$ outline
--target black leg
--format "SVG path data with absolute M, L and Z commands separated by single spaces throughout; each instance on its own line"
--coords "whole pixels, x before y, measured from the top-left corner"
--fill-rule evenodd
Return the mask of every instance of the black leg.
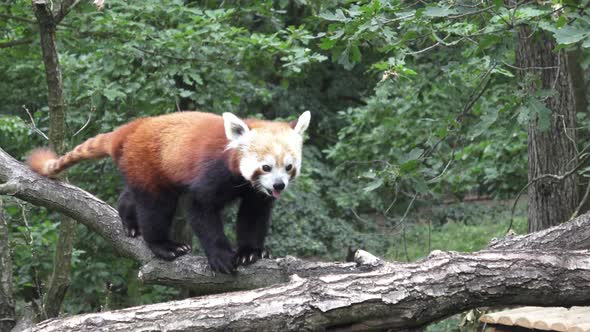
M 120 195 L 118 201 L 118 211 L 125 231 L 128 237 L 135 237 L 141 234 L 137 220 L 136 204 L 131 191 L 127 185 L 124 189 Z
M 205 204 L 192 197 L 188 208 L 191 225 L 201 244 L 207 257 L 210 266 L 213 271 L 229 274 L 235 272 L 236 268 L 234 262 L 234 252 L 231 247 L 231 245 L 223 230 L 223 224 L 221 216 L 221 212 L 222 208 L 209 204 Z
M 135 200 L 138 222 L 142 235 L 148 246 L 157 257 L 167 260 L 173 260 L 178 257 L 186 254 L 191 251 L 190 245 L 175 242 L 170 240 L 170 226 L 175 213 L 178 196 L 175 192 L 161 192 L 156 195 L 144 191 L 132 189 L 132 193 Z
M 271 213 L 274 201 L 272 198 L 256 193 L 252 193 L 243 198 L 238 212 L 237 227 L 238 251 L 236 257 L 236 261 L 238 265 L 245 265 L 253 263 L 262 258 L 271 258 L 270 251 L 264 247 L 264 243 L 270 224 Z

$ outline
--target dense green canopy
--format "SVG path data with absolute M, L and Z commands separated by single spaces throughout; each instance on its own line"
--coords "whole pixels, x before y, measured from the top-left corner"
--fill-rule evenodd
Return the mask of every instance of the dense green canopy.
M 347 246 L 364 246 L 376 253 L 394 258 L 420 257 L 428 249 L 423 228 L 406 241 L 421 243 L 422 251 L 409 253 L 404 235 L 405 254 L 399 242 L 408 224 L 424 224 L 423 214 L 439 228 L 448 221 L 466 221 L 465 208 L 438 210 L 432 206 L 466 197 L 512 198 L 527 182 L 526 126 L 531 120 L 546 128 L 551 112 L 542 102 L 554 93 L 551 89 L 529 92 L 521 87 L 537 78 L 533 75 L 522 76 L 515 64 L 516 28 L 525 24 L 533 27 L 534 38 L 555 38 L 559 49 L 579 51 L 582 69 L 589 64 L 590 24 L 587 1 L 518 1 L 516 6 L 505 5 L 504 1 L 350 1 L 338 0 L 214 1 L 139 1 L 107 0 L 102 11 L 83 1 L 58 25 L 57 40 L 67 102 L 67 137 L 72 147 L 88 138 L 139 117 L 194 109 L 218 113 L 230 111 L 242 117 L 293 119 L 306 109 L 312 112 L 312 122 L 306 143 L 302 175 L 276 206 L 269 243 L 275 254 L 330 259 L 344 257 Z M 47 143 L 37 131 L 48 131 L 47 90 L 36 21 L 29 1 L 18 0 L 0 9 L 0 147 L 22 160 L 30 149 Z M 134 263 L 118 257 L 102 239 L 80 225 L 74 255 L 73 282 L 63 310 L 72 313 L 164 300 L 178 295 L 179 290 L 162 287 L 138 288 Z M 51 270 L 51 251 L 57 236 L 53 213 L 11 199 L 6 204 L 11 232 L 17 296 L 22 301 Z M 84 163 L 69 170 L 69 181 L 113 204 L 123 183 L 111 160 Z M 586 112 L 577 113 L 581 147 L 588 138 Z M 233 212 L 228 212 L 227 232 L 233 236 Z M 475 250 L 484 243 L 454 249 Z M 441 246 L 451 247 L 447 236 Z M 467 227 L 451 232 L 469 232 Z

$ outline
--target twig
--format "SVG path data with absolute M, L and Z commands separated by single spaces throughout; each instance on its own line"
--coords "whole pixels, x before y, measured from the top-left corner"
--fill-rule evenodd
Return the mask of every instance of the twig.
M 494 62 L 490 67 L 484 74 L 481 80 L 476 88 L 472 92 L 469 100 L 465 105 L 461 113 L 455 117 L 455 121 L 461 123 L 462 119 L 471 109 L 475 103 L 482 96 L 484 92 L 488 89 L 491 82 L 491 78 L 487 79 L 490 75 L 493 70 L 498 64 Z M 421 158 L 427 158 L 431 155 L 438 145 L 448 138 L 449 129 L 446 134 L 437 141 L 433 146 L 429 148 L 424 150 L 420 157 Z M 479 89 L 478 93 L 475 92 Z M 480 89 L 482 85 L 484 86 Z
M 38 129 L 36 125 L 33 117 L 30 112 L 25 105 L 22 105 L 22 107 L 26 112 L 28 115 L 30 119 L 32 124 L 31 129 L 37 133 L 38 134 L 42 136 L 45 140 L 49 140 L 49 139 L 42 131 Z
M 501 61 L 502 63 L 503 64 L 510 68 L 517 70 L 523 71 L 532 70 L 548 70 L 557 68 L 557 66 L 539 67 L 540 66 L 523 67 L 519 67 L 508 63 L 504 61 Z
M 13 40 L 15 41 L 4 42 L 0 43 L 0 49 L 3 48 L 9 48 L 15 46 L 21 45 L 28 44 L 33 42 L 33 40 L 28 38 L 23 38 L 25 39 Z
M 447 19 L 455 19 L 473 15 L 488 11 L 496 6 L 494 5 L 492 5 L 481 9 L 465 13 L 452 16 L 452 15 L 447 17 Z
M 96 110 L 96 109 L 93 105 L 90 110 L 87 122 L 75 133 L 72 135 L 74 136 L 78 135 L 81 132 L 87 127 L 91 120 L 93 112 L 97 111 Z
M 39 272 L 37 268 L 36 269 L 37 264 L 34 264 L 39 261 L 38 256 L 34 247 L 33 234 L 31 231 L 26 214 L 26 210 L 25 205 L 17 201 L 17 203 L 21 208 L 21 214 L 23 221 L 25 225 L 27 240 L 29 246 L 31 250 L 31 257 L 32 261 L 31 268 L 34 274 L 33 276 L 37 298 L 40 299 L 40 308 L 42 312 L 45 317 L 47 316 L 42 298 L 43 298 L 41 283 L 39 277 Z
M 543 179 L 548 178 L 557 181 L 562 181 L 567 178 L 573 174 L 584 165 L 584 162 L 589 158 L 590 154 L 584 154 L 578 165 L 571 170 L 567 172 L 562 175 L 548 174 L 544 174 L 536 177 L 524 186 L 519 192 L 515 200 L 511 209 L 511 213 L 510 222 L 506 233 L 508 233 L 512 227 L 514 218 L 514 214 L 516 206 L 520 198 L 524 192 L 529 187 L 533 184 Z
M 567 126 L 565 122 L 565 116 L 560 114 L 556 116 L 561 118 L 564 130 L 564 133 L 567 139 L 572 142 L 573 146 L 577 156 L 581 155 L 580 154 L 577 145 L 576 141 L 568 134 Z
M 452 150 L 451 155 L 447 163 L 444 168 L 440 174 L 431 179 L 426 181 L 427 184 L 433 183 L 437 181 L 445 174 L 451 164 L 454 159 L 455 149 L 456 151 L 456 145 L 454 145 Z
M 425 52 L 438 46 L 441 45 L 441 42 L 438 42 L 434 44 L 423 49 L 417 51 L 409 52 L 405 52 L 404 55 L 416 55 Z
M 54 14 L 53 13 L 54 17 L 55 25 L 58 25 L 67 14 L 78 4 L 80 0 L 65 0 L 61 2 L 60 7 Z
M 32 24 L 36 24 L 38 23 L 34 20 L 26 18 L 9 15 L 0 13 L 0 18 L 2 18 L 6 20 L 13 20 L 27 23 Z
M 589 181 L 584 195 L 578 206 L 570 218 L 570 220 L 575 218 L 578 216 L 579 212 L 587 200 L 590 195 L 590 181 Z
M 412 206 L 415 201 L 418 194 L 416 192 L 413 197 L 405 211 L 404 215 L 402 217 L 399 222 L 402 226 L 402 235 L 405 255 L 408 262 L 410 261 L 407 249 L 406 238 L 405 224 L 404 222 Z
M 555 90 L 556 85 L 559 79 L 560 74 L 561 70 L 561 59 L 562 51 L 560 51 L 557 56 L 557 71 L 554 82 L 553 81 L 552 89 Z

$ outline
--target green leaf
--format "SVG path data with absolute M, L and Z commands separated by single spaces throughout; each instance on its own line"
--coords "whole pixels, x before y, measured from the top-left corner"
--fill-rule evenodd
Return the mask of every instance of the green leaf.
M 365 186 L 363 190 L 364 190 L 365 194 L 375 190 L 382 186 L 384 183 L 383 179 L 379 178 L 376 179 L 368 184 L 369 185 Z
M 355 45 L 352 45 L 351 48 L 351 60 L 354 62 L 360 62 L 362 57 L 359 47 Z
M 477 124 L 476 123 L 475 129 L 471 136 L 472 139 L 480 135 L 490 128 L 496 121 L 498 117 L 498 113 L 499 109 L 497 108 L 490 108 L 488 109 L 487 109 L 485 114 L 481 117 L 481 121 Z
M 330 11 L 323 12 L 318 14 L 318 17 L 322 18 L 329 21 L 330 21 L 346 22 L 350 20 L 346 17 L 341 9 L 337 9 L 334 13 L 328 12 Z
M 188 91 L 188 90 L 181 89 L 179 94 L 182 98 L 186 98 L 190 97 L 193 93 L 192 91 Z
M 114 101 L 115 99 L 119 97 L 123 98 L 127 95 L 126 94 L 120 91 L 113 89 L 108 88 L 104 89 L 102 94 L 110 101 Z
M 322 42 L 319 46 L 320 48 L 324 50 L 328 50 L 334 47 L 334 46 L 337 42 L 337 39 L 324 38 L 323 37 Z
M 458 13 L 456 9 L 447 7 L 440 7 L 430 6 L 425 9 L 424 14 L 425 16 L 436 17 L 446 17 L 450 15 L 456 14 Z
M 535 98 L 529 98 L 527 104 L 530 109 L 531 113 L 537 113 L 537 122 L 539 129 L 543 130 L 547 130 L 550 126 L 551 110 L 546 107 L 542 102 Z
M 416 160 L 421 156 L 424 151 L 423 149 L 419 148 L 414 148 L 402 158 L 401 162 L 404 163 L 408 162 L 409 161 Z
M 584 39 L 590 35 L 590 30 L 572 26 L 565 26 L 557 31 L 554 36 L 558 44 L 571 44 L 576 43 Z

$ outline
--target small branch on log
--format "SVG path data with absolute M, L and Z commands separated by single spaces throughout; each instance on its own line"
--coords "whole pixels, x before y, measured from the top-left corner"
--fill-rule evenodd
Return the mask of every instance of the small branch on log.
M 401 264 L 386 263 L 372 272 L 322 276 L 308 279 L 295 276 L 287 284 L 255 290 L 195 298 L 101 313 L 89 314 L 42 322 L 30 331 L 60 332 L 94 330 L 123 331 L 127 332 L 151 330 L 198 331 L 226 330 L 239 331 L 255 330 L 262 331 L 302 331 L 362 327 L 366 329 L 388 329 L 397 330 L 420 326 L 444 317 L 480 306 L 509 305 L 569 306 L 590 304 L 590 251 L 564 252 L 560 250 L 551 252 L 533 251 L 488 251 L 471 254 L 439 253 L 421 262 Z
M 509 236 L 501 240 L 493 239 L 488 248 L 496 250 L 503 249 L 560 249 L 577 250 L 590 248 L 590 214 L 586 213 L 568 222 L 538 232 L 517 236 Z

